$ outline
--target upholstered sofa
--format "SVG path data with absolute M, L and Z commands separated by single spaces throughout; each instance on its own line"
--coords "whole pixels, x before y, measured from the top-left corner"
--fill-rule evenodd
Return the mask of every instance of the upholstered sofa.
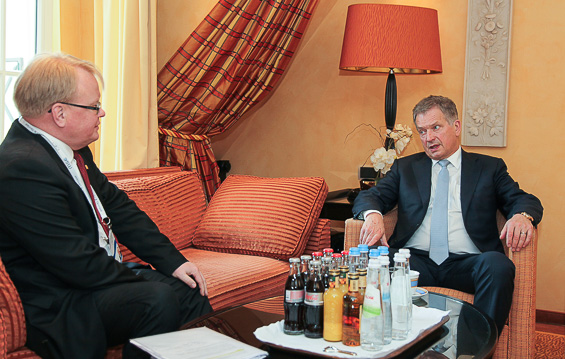
M 502 241 L 507 255 L 514 263 L 516 267 L 515 286 L 512 305 L 508 320 L 499 338 L 493 358 L 535 358 L 535 332 L 536 288 L 537 248 L 537 238 L 534 238 L 529 246 L 518 252 L 509 251 L 504 240 Z M 359 236 L 363 221 L 352 219 L 348 219 L 345 223 L 344 249 L 357 246 L 359 242 Z M 436 287 L 425 287 L 427 290 L 455 297 L 473 304 L 473 295 L 452 289 Z M 395 209 L 384 216 L 385 229 L 386 237 L 390 238 L 397 220 L 397 211 Z M 499 211 L 497 218 L 498 225 L 500 231 L 505 223 L 505 219 Z
M 206 279 L 211 305 L 216 310 L 283 293 L 288 270 L 288 258 L 317 251 L 330 246 L 329 220 L 318 218 L 328 191 L 325 181 L 321 178 L 264 178 L 235 175 L 229 176 L 214 195 L 208 204 L 197 172 L 182 171 L 178 168 L 158 168 L 107 173 L 109 180 L 125 191 L 132 200 L 154 220 L 159 227 L 188 259 L 197 265 Z M 25 347 L 26 331 L 23 309 L 17 292 L 0 260 L 0 358 L 38 358 L 33 352 Z M 125 261 L 141 261 L 126 248 L 121 247 Z M 121 347 L 108 350 L 107 358 L 121 358 Z

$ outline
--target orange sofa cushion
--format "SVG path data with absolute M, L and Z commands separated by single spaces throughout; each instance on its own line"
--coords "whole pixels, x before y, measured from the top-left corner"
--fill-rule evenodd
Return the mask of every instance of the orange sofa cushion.
M 181 250 L 190 246 L 196 229 L 206 209 L 206 201 L 200 180 L 197 172 L 187 171 L 159 176 L 124 179 L 111 181 L 119 188 L 125 191 L 129 197 L 156 223 L 162 233 L 168 237 L 177 249 Z M 120 245 L 124 262 L 131 261 L 141 261 L 126 248 Z
M 198 227 L 192 244 L 197 248 L 222 252 L 266 256 L 285 260 L 303 253 L 308 239 L 318 219 L 328 191 L 327 185 L 323 178 L 315 177 L 285 178 L 265 178 L 242 175 L 231 175 L 222 184 L 213 197 L 199 227 Z

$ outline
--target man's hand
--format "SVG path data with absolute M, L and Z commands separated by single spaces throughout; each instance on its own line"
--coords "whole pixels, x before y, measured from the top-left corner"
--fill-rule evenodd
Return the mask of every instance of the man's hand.
M 361 230 L 360 235 L 359 244 L 366 244 L 370 246 L 374 245 L 380 240 L 383 245 L 388 247 L 387 239 L 385 234 L 383 218 L 380 213 L 373 212 L 369 214 L 365 217 L 364 223 Z
M 532 223 L 524 216 L 520 214 L 515 214 L 511 219 L 507 221 L 502 230 L 499 238 L 502 240 L 506 239 L 506 245 L 513 251 L 519 251 L 529 245 L 534 235 L 534 228 Z
M 200 294 L 203 296 L 207 296 L 208 294 L 206 282 L 203 276 L 195 264 L 189 262 L 185 262 L 180 266 L 173 272 L 172 276 L 181 280 L 185 283 L 192 288 L 195 288 L 197 282 L 200 289 Z

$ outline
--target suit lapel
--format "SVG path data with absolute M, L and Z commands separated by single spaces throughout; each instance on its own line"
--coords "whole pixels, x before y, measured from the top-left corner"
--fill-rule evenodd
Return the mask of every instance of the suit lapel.
M 461 206 L 463 218 L 465 218 L 468 209 L 472 199 L 475 192 L 476 187 L 481 175 L 482 170 L 482 166 L 477 162 L 476 158 L 464 151 L 462 151 L 461 176 L 461 187 L 460 191 L 461 201 Z
M 429 204 L 430 199 L 431 187 L 431 166 L 432 162 L 430 158 L 425 155 L 419 159 L 414 162 L 412 166 L 418 189 L 422 205 L 422 208 L 427 209 Z

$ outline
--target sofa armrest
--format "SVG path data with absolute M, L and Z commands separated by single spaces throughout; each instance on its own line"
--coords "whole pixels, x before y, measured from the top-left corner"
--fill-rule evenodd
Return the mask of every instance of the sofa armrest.
M 314 252 L 321 251 L 325 248 L 331 247 L 331 242 L 330 219 L 323 219 L 319 218 L 314 227 L 310 236 L 307 241 L 305 249 L 303 253 L 306 254 L 311 254 Z

